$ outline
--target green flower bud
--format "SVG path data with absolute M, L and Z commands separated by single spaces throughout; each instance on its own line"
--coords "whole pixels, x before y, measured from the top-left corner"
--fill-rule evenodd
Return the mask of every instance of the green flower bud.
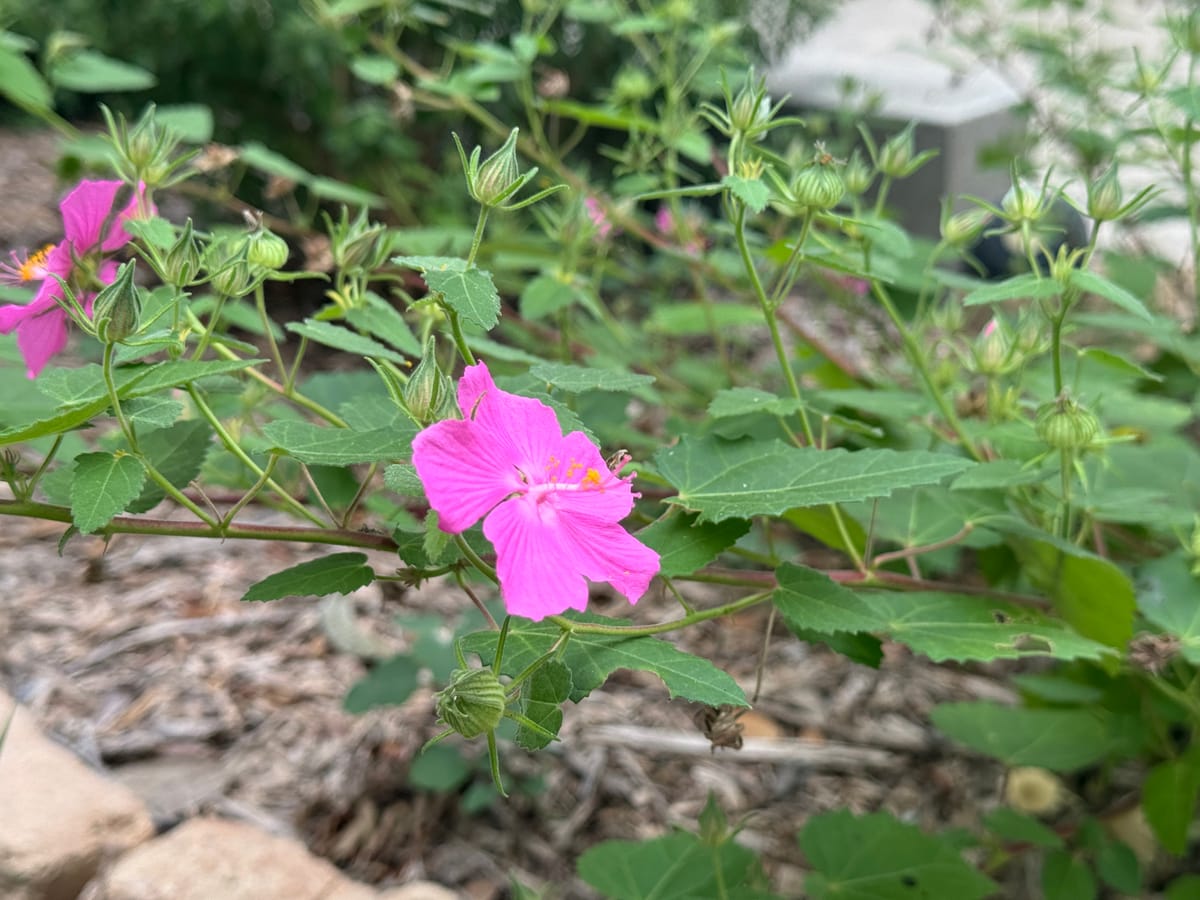
M 846 185 L 836 166 L 836 160 L 822 148 L 818 148 L 814 161 L 799 171 L 791 187 L 792 198 L 797 206 L 807 210 L 823 211 L 834 208 L 845 194 Z
M 405 405 L 414 418 L 424 426 L 441 419 L 447 397 L 453 397 L 453 388 L 451 382 L 441 370 L 437 362 L 435 341 L 432 335 L 426 343 L 421 361 L 413 371 L 403 389 L 402 394 Z
M 876 174 L 863 158 L 859 150 L 855 149 L 843 169 L 842 174 L 847 193 L 854 197 L 864 194 L 870 187 Z
M 1035 224 L 1043 219 L 1049 210 L 1050 204 L 1040 191 L 1027 184 L 1016 181 L 1001 201 L 1001 208 L 1007 221 L 1014 226 L 1025 224 Z
M 181 288 L 190 285 L 200 269 L 201 263 L 201 254 L 194 235 L 192 221 L 189 217 L 176 243 L 168 251 L 165 258 L 162 276 L 165 282 Z
M 647 99 L 653 95 L 655 89 L 654 84 L 645 72 L 640 69 L 630 68 L 625 68 L 618 73 L 613 84 L 613 99 L 619 103 L 635 103 Z
M 121 266 L 114 281 L 99 292 L 94 302 L 93 313 L 97 336 L 105 343 L 118 343 L 136 333 L 140 324 L 141 302 L 138 288 L 134 282 L 136 260 L 131 260 Z
M 983 330 L 973 349 L 975 369 L 979 374 L 993 376 L 1002 374 L 1010 369 L 1012 362 L 1012 345 L 1007 326 L 998 318 L 994 317 Z
M 260 228 L 249 234 L 246 252 L 246 259 L 249 264 L 273 271 L 281 270 L 286 263 L 290 253 L 287 241 L 265 228 Z
M 471 185 L 472 196 L 481 204 L 488 207 L 497 205 L 508 196 L 521 175 L 516 150 L 519 129 L 514 128 L 503 145 L 480 165 Z
M 941 225 L 941 235 L 945 243 L 953 247 L 963 248 L 973 245 L 991 218 L 991 213 L 985 209 L 977 207 L 956 214 L 944 216 Z
M 1039 438 L 1050 447 L 1061 450 L 1078 450 L 1089 446 L 1099 431 L 1099 422 L 1096 416 L 1064 393 L 1058 399 L 1042 405 L 1037 412 L 1035 426 Z
M 1097 179 L 1087 185 L 1087 214 L 1098 222 L 1108 221 L 1118 218 L 1122 211 L 1124 196 L 1118 177 L 1116 164 L 1110 167 Z
M 914 160 L 915 149 L 914 144 L 914 123 L 910 123 L 904 129 L 887 140 L 880 148 L 878 162 L 878 168 L 884 175 L 893 178 L 902 178 L 912 173 L 910 167 Z
M 362 268 L 374 269 L 384 261 L 390 249 L 389 242 L 382 239 L 387 233 L 386 226 L 368 221 L 366 210 L 361 210 L 354 220 L 350 220 L 347 210 L 343 207 L 340 220 L 335 224 L 326 214 L 326 219 L 330 236 L 330 252 L 336 266 L 342 270 Z
M 248 240 L 246 236 L 219 238 L 210 244 L 205 254 L 205 266 L 210 274 L 210 282 L 214 290 L 224 296 L 234 298 L 243 296 L 251 290 L 255 283 L 255 277 L 247 260 Z
M 471 739 L 494 730 L 501 723 L 507 704 L 506 692 L 491 668 L 461 669 L 452 672 L 447 687 L 434 695 L 439 720 L 465 738 Z

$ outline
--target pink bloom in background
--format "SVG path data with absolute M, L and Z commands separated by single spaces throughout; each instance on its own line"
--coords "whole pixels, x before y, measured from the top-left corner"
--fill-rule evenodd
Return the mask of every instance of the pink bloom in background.
M 589 195 L 584 201 L 587 216 L 596 228 L 601 239 L 607 239 L 613 231 L 613 227 L 598 199 Z
M 575 431 L 564 436 L 553 411 L 543 403 L 498 389 L 484 363 L 468 367 L 459 383 L 458 402 L 465 419 L 436 422 L 414 438 L 412 460 L 443 531 L 457 535 L 485 516 L 483 532 L 495 547 L 501 591 L 508 612 L 535 620 L 570 609 L 585 610 L 588 598 L 587 581 L 608 582 L 633 604 L 642 596 L 659 568 L 659 555 L 635 539 L 618 523 L 631 512 L 634 497 L 629 478 L 618 477 L 585 434 Z
M 138 196 L 114 217 L 112 208 L 123 182 L 83 180 L 60 204 L 64 227 L 64 240 L 23 260 L 15 259 L 15 265 L 0 266 L 8 282 L 42 281 L 34 298 L 28 305 L 11 304 L 0 306 L 0 334 L 17 333 L 18 346 L 26 362 L 28 377 L 35 378 L 52 356 L 62 350 L 67 341 L 67 313 L 57 302 L 63 295 L 62 286 L 54 276 L 69 281 L 74 272 L 76 259 L 82 259 L 91 253 L 109 253 L 125 245 L 131 239 L 121 223 L 139 214 Z M 104 261 L 95 270 L 96 277 L 104 284 L 111 283 L 117 270 L 116 262 Z M 89 316 L 94 293 L 87 292 L 78 297 Z

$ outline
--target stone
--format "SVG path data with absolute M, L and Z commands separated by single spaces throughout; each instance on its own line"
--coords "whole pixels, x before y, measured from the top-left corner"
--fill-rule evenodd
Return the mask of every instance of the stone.
M 246 823 L 210 818 L 196 818 L 122 856 L 99 881 L 96 895 L 103 900 L 284 900 L 319 898 L 323 900 L 377 900 L 379 894 L 374 888 L 352 881 L 329 862 L 312 855 L 300 842 L 268 834 Z
M 149 812 L 131 791 L 91 770 L 66 749 L 41 735 L 28 713 L 0 691 L 0 729 L 13 713 L 0 750 L 0 896 L 8 900 L 73 900 L 101 866 L 116 855 L 149 839 L 155 833 Z

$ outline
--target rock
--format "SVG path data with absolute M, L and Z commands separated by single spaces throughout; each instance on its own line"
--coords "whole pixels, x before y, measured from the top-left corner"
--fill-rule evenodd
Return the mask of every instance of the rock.
M 246 823 L 199 817 L 124 855 L 99 882 L 97 895 L 104 900 L 289 900 L 377 900 L 377 890 L 349 879 L 330 863 L 315 856 L 295 840 L 272 836 Z
M 16 709 L 0 750 L 0 896 L 8 900 L 73 900 L 105 861 L 151 837 L 154 831 L 149 813 L 132 792 L 90 770 L 67 750 L 42 736 L 26 711 L 0 691 L 0 728 Z
M 460 900 L 460 895 L 454 891 L 431 882 L 423 881 L 417 881 L 402 886 L 386 889 L 380 894 L 378 900 Z

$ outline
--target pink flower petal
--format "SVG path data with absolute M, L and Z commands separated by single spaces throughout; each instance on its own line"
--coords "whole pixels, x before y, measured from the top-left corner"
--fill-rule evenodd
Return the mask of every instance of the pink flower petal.
M 649 583 L 660 569 L 660 558 L 657 552 L 644 545 L 629 533 L 617 522 L 601 521 L 578 515 L 562 514 L 559 518 L 561 542 L 566 552 L 561 564 L 575 569 L 588 579 L 595 582 L 607 582 L 631 603 L 636 603 L 648 589 Z
M 490 455 L 503 466 L 517 468 L 529 478 L 536 478 L 554 454 L 562 437 L 562 430 L 552 409 L 535 399 L 518 396 L 502 390 L 496 386 L 485 364 L 479 363 L 465 370 L 459 385 L 458 397 L 463 416 L 474 426 L 480 443 L 490 448 Z
M 60 205 L 66 241 L 73 245 L 76 252 L 82 254 L 100 245 L 103 237 L 111 238 L 117 229 L 111 229 L 108 236 L 102 235 L 102 229 L 112 213 L 117 193 L 123 185 L 121 181 L 105 181 L 83 180 L 64 199 Z M 128 235 L 120 228 L 123 239 L 115 243 L 105 239 L 106 249 L 116 249 L 128 241 Z
M 596 447 L 583 432 L 572 432 L 560 440 L 553 457 L 555 467 L 544 472 L 550 485 L 533 488 L 534 492 L 553 492 L 548 499 L 558 509 L 566 513 L 587 515 L 599 519 L 616 522 L 627 516 L 633 508 L 633 493 L 629 482 L 614 475 Z M 553 483 L 579 485 L 579 489 L 565 490 L 553 490 Z
M 445 420 L 426 428 L 413 439 L 412 462 L 424 486 L 431 507 L 438 512 L 440 529 L 450 533 L 459 533 L 472 525 L 508 496 L 521 489 L 523 485 L 513 464 L 498 457 L 493 448 L 486 440 L 481 440 L 479 430 L 474 423 L 462 420 Z
M 588 600 L 587 584 L 581 573 L 563 557 L 569 551 L 562 544 L 556 522 L 557 517 L 549 507 L 526 498 L 516 498 L 500 504 L 488 516 L 483 525 L 484 535 L 496 546 L 498 575 L 507 612 L 539 621 L 548 615 L 561 613 L 569 608 L 584 611 Z
M 27 317 L 17 330 L 17 344 L 26 362 L 28 378 L 33 379 L 38 375 L 52 356 L 61 351 L 67 344 L 67 313 L 61 309 L 55 308 L 37 315 Z

